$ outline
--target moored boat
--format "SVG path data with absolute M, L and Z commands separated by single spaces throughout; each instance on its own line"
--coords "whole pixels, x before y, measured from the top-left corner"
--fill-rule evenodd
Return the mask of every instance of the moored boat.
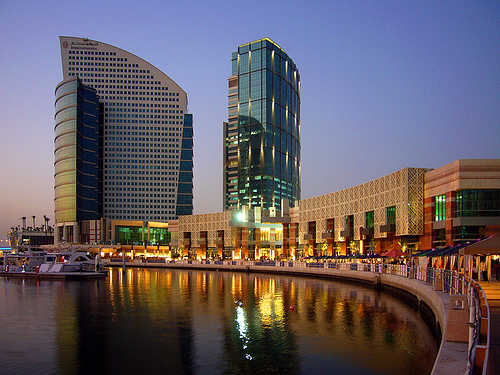
M 3 261 L 4 265 L 0 269 L 1 276 L 16 275 L 25 276 L 29 275 L 33 276 L 55 275 L 82 276 L 106 276 L 108 271 L 104 268 L 98 253 L 94 255 L 90 252 L 69 246 L 53 248 L 48 250 L 44 249 L 33 249 L 28 246 L 18 247 L 16 251 L 4 254 Z

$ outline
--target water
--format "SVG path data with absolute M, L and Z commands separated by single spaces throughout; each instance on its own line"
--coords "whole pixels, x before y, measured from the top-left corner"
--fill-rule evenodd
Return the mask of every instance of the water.
M 429 374 L 439 348 L 430 331 L 416 311 L 393 297 L 362 286 L 299 277 L 220 272 L 155 269 L 127 269 L 124 275 L 120 269 L 112 269 L 106 280 L 68 281 L 0 279 L 0 374 L 99 374 L 242 374 Z

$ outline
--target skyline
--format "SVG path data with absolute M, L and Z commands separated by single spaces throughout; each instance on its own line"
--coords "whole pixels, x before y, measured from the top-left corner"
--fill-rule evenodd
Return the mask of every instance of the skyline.
M 355 186 L 407 167 L 436 168 L 462 158 L 499 158 L 500 113 L 500 4 L 493 1 L 479 3 L 470 1 L 452 5 L 436 4 L 377 2 L 318 2 L 281 8 L 279 4 L 254 2 L 205 4 L 194 1 L 177 4 L 122 2 L 100 3 L 84 0 L 70 23 L 60 18 L 69 17 L 76 11 L 69 4 L 54 2 L 43 4 L 21 2 L 2 5 L 0 29 L 5 38 L 0 60 L 0 125 L 4 139 L 0 153 L 2 162 L 0 240 L 9 227 L 21 224 L 20 216 L 36 216 L 38 226 L 46 214 L 54 222 L 54 89 L 62 79 L 58 36 L 83 36 L 119 47 L 145 59 L 170 77 L 187 92 L 189 113 L 194 115 L 194 213 L 220 212 L 223 208 L 223 123 L 227 118 L 227 78 L 231 73 L 231 53 L 241 44 L 268 37 L 282 47 L 294 61 L 301 73 L 302 179 L 302 198 L 308 198 Z M 235 26 L 235 17 L 246 14 Z M 122 25 L 134 23 L 129 29 Z

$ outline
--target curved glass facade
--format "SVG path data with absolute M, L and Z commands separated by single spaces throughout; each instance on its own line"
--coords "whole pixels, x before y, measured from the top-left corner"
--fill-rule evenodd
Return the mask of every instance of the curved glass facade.
M 267 209 L 273 207 L 281 209 L 281 199 L 288 199 L 292 206 L 301 196 L 300 173 L 300 75 L 294 63 L 276 43 L 266 38 L 239 47 L 232 57 L 232 76 L 229 80 L 229 119 L 225 126 L 225 208 L 229 209 L 244 205 Z
M 99 110 L 99 98 L 95 90 L 82 84 L 80 80 L 75 77 L 62 82 L 56 87 L 55 112 L 55 175 L 55 217 L 57 222 L 88 220 L 99 220 L 98 173 Z

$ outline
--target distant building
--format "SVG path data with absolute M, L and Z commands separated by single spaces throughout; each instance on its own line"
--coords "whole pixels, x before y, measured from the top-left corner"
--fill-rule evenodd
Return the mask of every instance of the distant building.
M 33 222 L 33 226 L 27 226 L 26 217 L 22 217 L 22 226 L 14 226 L 6 233 L 9 244 L 13 249 L 21 245 L 38 246 L 52 244 L 54 243 L 54 229 L 49 224 L 50 219 L 44 215 L 44 224 L 37 227 L 35 221 L 35 216 L 32 216 Z
M 224 123 L 224 208 L 228 210 L 245 206 L 280 210 L 282 199 L 288 200 L 292 206 L 301 198 L 300 121 L 300 77 L 297 67 L 289 56 L 276 43 L 266 38 L 239 46 L 237 51 L 232 54 L 232 75 L 228 80 L 228 121 Z
M 63 239 L 69 242 L 104 242 L 117 237 L 115 233 L 111 234 L 111 221 L 165 222 L 178 216 L 192 214 L 193 204 L 193 116 L 187 113 L 187 94 L 171 78 L 146 61 L 124 50 L 104 43 L 83 38 L 69 37 L 60 37 L 62 63 L 64 80 L 56 91 L 56 242 Z M 98 161 L 87 162 L 72 166 L 62 153 L 57 151 L 64 142 L 68 149 L 73 136 L 76 150 L 95 149 L 94 133 L 90 139 L 77 131 L 67 135 L 62 125 L 58 126 L 62 115 L 73 111 L 70 107 L 79 108 L 72 102 L 66 104 L 66 98 L 82 96 L 77 91 L 67 92 L 72 84 L 90 96 L 92 89 L 99 100 L 100 108 L 98 143 Z M 85 199 L 74 189 L 70 192 L 60 176 L 76 175 L 79 170 L 85 181 L 82 185 L 75 179 L 75 185 L 85 192 Z M 63 121 L 76 123 L 82 129 L 94 129 L 95 121 L 84 112 L 78 111 L 84 120 L 66 117 Z M 98 208 L 95 204 L 95 177 L 98 181 Z M 73 160 L 79 160 L 72 151 Z

